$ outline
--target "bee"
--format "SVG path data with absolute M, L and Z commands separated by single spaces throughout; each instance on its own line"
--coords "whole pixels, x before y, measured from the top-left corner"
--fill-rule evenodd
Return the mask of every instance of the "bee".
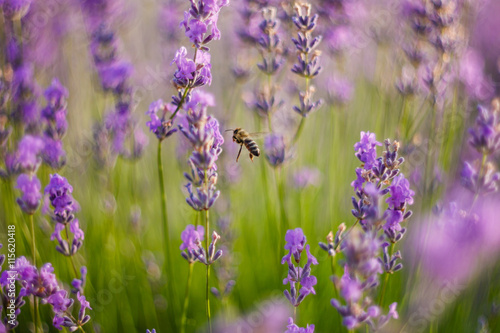
M 238 161 L 244 144 L 249 153 L 249 156 L 253 163 L 254 156 L 256 157 L 260 156 L 260 151 L 258 146 L 255 141 L 251 138 L 251 134 L 241 128 L 236 128 L 233 130 L 227 130 L 229 131 L 233 131 L 233 138 L 232 136 L 233 141 L 240 145 L 240 148 L 236 160 L 237 163 Z

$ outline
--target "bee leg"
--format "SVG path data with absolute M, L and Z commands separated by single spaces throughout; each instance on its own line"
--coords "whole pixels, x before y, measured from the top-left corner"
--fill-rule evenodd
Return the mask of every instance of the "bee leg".
M 253 154 L 251 153 L 250 152 L 249 156 L 252 162 L 253 162 Z
M 237 156 L 237 157 L 236 161 L 237 163 L 240 156 L 242 150 L 243 144 L 241 144 L 240 147 L 240 149 Z

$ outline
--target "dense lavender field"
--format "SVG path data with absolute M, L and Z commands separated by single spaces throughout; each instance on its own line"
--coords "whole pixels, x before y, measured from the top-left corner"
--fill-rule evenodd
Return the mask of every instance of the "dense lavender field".
M 1 313 L 0 332 L 207 332 L 230 333 L 393 332 L 500 332 L 500 197 L 498 193 L 500 154 L 500 4 L 495 0 L 134 0 L 0 0 L 0 213 Z

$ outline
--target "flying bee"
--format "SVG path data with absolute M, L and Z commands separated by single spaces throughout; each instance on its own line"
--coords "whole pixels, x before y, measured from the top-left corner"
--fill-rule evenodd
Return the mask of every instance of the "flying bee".
M 251 134 L 241 128 L 236 128 L 233 130 L 231 129 L 226 131 L 233 131 L 233 138 L 232 136 L 233 141 L 240 145 L 240 148 L 237 157 L 236 162 L 238 162 L 242 150 L 243 144 L 249 152 L 249 156 L 253 163 L 254 156 L 256 157 L 260 156 L 260 151 L 258 146 L 255 141 L 251 138 Z

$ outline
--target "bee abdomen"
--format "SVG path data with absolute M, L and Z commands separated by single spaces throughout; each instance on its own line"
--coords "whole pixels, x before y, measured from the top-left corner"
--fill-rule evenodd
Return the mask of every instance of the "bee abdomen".
M 255 156 L 260 156 L 260 151 L 256 143 L 251 139 L 248 138 L 244 140 L 244 143 L 246 147 L 251 154 Z

